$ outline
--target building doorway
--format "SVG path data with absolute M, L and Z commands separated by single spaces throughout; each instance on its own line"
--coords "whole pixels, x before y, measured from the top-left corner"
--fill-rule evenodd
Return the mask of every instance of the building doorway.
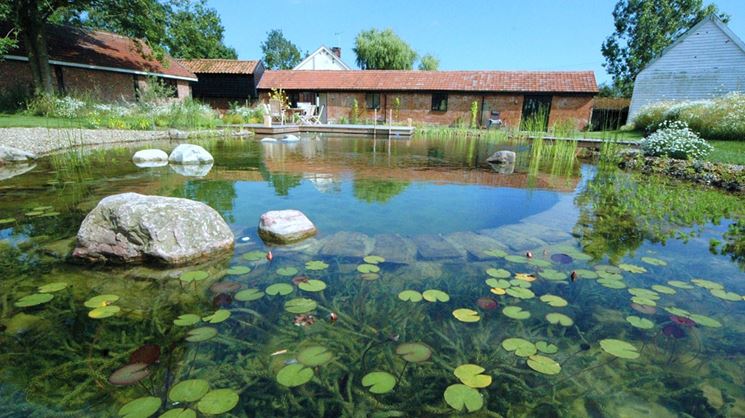
M 549 116 L 551 106 L 552 96 L 548 95 L 526 95 L 524 97 L 520 130 L 541 131 L 546 131 L 548 127 Z

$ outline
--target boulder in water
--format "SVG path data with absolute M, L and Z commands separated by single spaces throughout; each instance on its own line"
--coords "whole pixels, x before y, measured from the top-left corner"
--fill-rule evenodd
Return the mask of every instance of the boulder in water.
M 168 159 L 170 163 L 175 164 L 189 165 L 210 164 L 214 162 L 213 156 L 201 146 L 190 144 L 180 144 L 171 153 Z
M 317 231 L 315 225 L 308 219 L 306 215 L 297 210 L 279 210 L 267 212 L 261 215 L 258 230 L 259 235 L 266 243 L 283 244 L 287 244 L 303 240 L 316 234 Z

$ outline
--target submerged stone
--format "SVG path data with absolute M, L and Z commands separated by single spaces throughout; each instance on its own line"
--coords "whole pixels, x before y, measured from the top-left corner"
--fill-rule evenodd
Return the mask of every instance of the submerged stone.
M 542 247 L 547 245 L 547 243 L 530 235 L 526 229 L 523 229 L 516 225 L 509 225 L 496 228 L 486 229 L 478 231 L 478 233 L 496 240 L 505 244 L 513 251 L 520 252 L 530 249 Z
M 0 166 L 6 163 L 25 162 L 37 159 L 37 156 L 34 154 L 17 148 L 4 146 L 0 146 Z
M 487 236 L 478 234 L 470 231 L 465 232 L 456 232 L 445 236 L 445 239 L 456 247 L 461 248 L 471 256 L 477 260 L 482 261 L 497 258 L 492 255 L 485 254 L 485 251 L 497 249 L 507 249 L 503 244 L 496 240 Z
M 417 251 L 415 243 L 410 239 L 397 234 L 379 234 L 374 237 L 375 241 L 374 247 L 371 253 L 383 257 L 387 262 L 397 264 L 410 264 L 415 262 Z
M 416 245 L 420 257 L 427 260 L 431 260 L 451 258 L 461 258 L 465 256 L 465 250 L 459 249 L 454 246 L 441 236 L 432 234 L 427 234 L 414 237 L 413 239 Z
M 514 164 L 516 160 L 516 152 L 507 150 L 502 150 L 496 152 L 486 159 L 487 163 L 494 164 Z
M 0 160 L 0 181 L 9 179 L 26 173 L 32 170 L 36 167 L 36 163 L 20 163 L 8 164 L 4 165 Z
M 361 258 L 371 253 L 373 249 L 374 245 L 372 238 L 364 234 L 358 232 L 342 231 L 331 236 L 326 239 L 323 246 L 320 251 L 320 255 L 327 256 L 352 257 Z
M 317 233 L 316 227 L 308 218 L 305 214 L 297 210 L 290 209 L 288 210 L 277 210 L 267 212 L 261 215 L 258 230 L 259 235 L 266 243 L 285 244 L 296 242 L 311 237 Z

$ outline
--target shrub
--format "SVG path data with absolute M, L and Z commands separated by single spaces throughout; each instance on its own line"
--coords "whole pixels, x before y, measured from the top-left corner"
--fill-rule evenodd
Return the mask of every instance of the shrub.
M 249 123 L 262 123 L 265 111 L 264 106 L 251 107 L 235 103 L 231 103 L 230 108 L 222 120 L 226 123 L 232 124 Z
M 704 159 L 711 151 L 713 147 L 700 137 L 688 127 L 687 123 L 680 121 L 663 121 L 655 132 L 651 134 L 640 142 L 641 148 L 645 155 L 654 156 L 666 156 L 677 159 Z

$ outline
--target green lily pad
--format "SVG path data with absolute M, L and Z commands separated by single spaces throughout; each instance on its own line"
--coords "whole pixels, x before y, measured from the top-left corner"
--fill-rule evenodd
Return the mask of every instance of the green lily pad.
M 552 281 L 559 281 L 566 280 L 569 276 L 567 274 L 553 269 L 545 269 L 541 271 L 540 270 L 539 275 L 544 279 Z
M 179 326 L 190 326 L 195 324 L 200 321 L 200 317 L 195 314 L 183 314 L 179 316 L 178 315 L 177 319 L 173 320 L 174 325 Z
M 266 294 L 273 296 L 279 295 L 284 296 L 292 293 L 293 289 L 292 285 L 285 283 L 276 283 L 269 286 L 265 289 Z
M 454 374 L 463 384 L 472 388 L 484 388 L 489 386 L 492 382 L 492 377 L 481 373 L 485 371 L 483 367 L 473 364 L 465 364 L 459 366 L 454 370 Z
M 654 307 L 658 304 L 655 303 L 657 302 L 652 299 L 644 297 L 635 296 L 631 298 L 632 302 L 642 305 Z
M 232 266 L 225 272 L 229 275 L 241 275 L 249 273 L 251 270 L 249 267 L 245 266 L 238 265 L 236 266 Z
M 647 271 L 644 267 L 631 264 L 627 263 L 623 263 L 618 265 L 619 268 L 625 271 L 636 274 L 646 273 Z
M 736 293 L 727 291 L 723 289 L 711 289 L 710 292 L 715 297 L 728 301 L 743 301 L 742 297 Z
M 314 260 L 306 262 L 305 267 L 306 270 L 316 271 L 323 270 L 327 269 L 329 266 L 328 264 L 322 261 L 317 260 Z
M 659 293 L 669 295 L 673 295 L 677 293 L 676 290 L 670 287 L 661 285 L 654 285 L 650 287 L 655 291 Z
M 396 354 L 400 355 L 406 362 L 418 363 L 426 361 L 430 359 L 432 355 L 432 351 L 431 348 L 424 344 L 415 342 L 413 343 L 401 343 L 396 349 Z
M 107 318 L 113 316 L 117 314 L 121 311 L 121 307 L 114 305 L 99 307 L 89 311 L 88 316 L 93 319 L 102 319 Z
M 41 293 L 52 293 L 57 292 L 63 290 L 68 287 L 68 283 L 64 282 L 52 282 L 54 283 L 49 283 L 38 287 L 38 292 Z
M 619 273 L 603 271 L 598 271 L 598 275 L 601 279 L 610 280 L 621 281 L 623 280 L 623 276 Z
M 111 385 L 122 386 L 132 385 L 137 383 L 150 375 L 150 371 L 148 368 L 148 364 L 144 363 L 132 363 L 134 364 L 129 364 L 118 369 L 111 374 L 108 380 Z
M 14 306 L 19 308 L 30 307 L 40 305 L 46 303 L 50 301 L 54 298 L 54 295 L 49 293 L 37 293 L 35 294 L 28 295 L 21 298 L 15 302 Z
M 318 292 L 322 291 L 327 287 L 326 283 L 320 280 L 314 279 L 307 280 L 309 281 L 299 283 L 298 286 L 301 290 L 309 292 Z
M 304 349 L 297 354 L 297 360 L 306 366 L 311 367 L 315 367 L 320 366 L 329 362 L 333 359 L 333 355 L 327 348 L 317 345 L 311 346 Z
M 237 292 L 234 296 L 235 300 L 244 302 L 257 300 L 263 297 L 265 294 L 258 289 L 254 288 L 246 289 Z
M 523 320 L 529 318 L 531 315 L 529 311 L 524 311 L 521 307 L 517 306 L 507 306 L 501 311 L 504 315 L 510 318 L 518 320 Z
M 528 289 L 532 286 L 531 282 L 526 281 L 517 279 L 513 279 L 509 281 L 511 287 L 516 287 Z
M 666 266 L 667 262 L 666 261 L 651 257 L 643 257 L 642 256 L 641 261 L 648 264 L 656 266 Z
M 491 278 L 484 281 L 489 286 L 493 288 L 500 288 L 505 289 L 510 287 L 511 285 L 509 281 L 503 279 L 499 279 Z
M 118 412 L 118 417 L 129 418 L 146 418 L 152 416 L 160 409 L 162 402 L 160 398 L 150 396 L 142 397 L 129 402 L 120 408 Z
M 201 342 L 206 341 L 216 336 L 218 333 L 217 329 L 210 327 L 201 327 L 190 330 L 187 334 L 186 341 L 191 342 Z
M 640 355 L 636 347 L 629 343 L 621 340 L 615 339 L 605 339 L 600 341 L 601 348 L 606 352 L 614 356 L 625 359 L 637 359 Z
M 665 307 L 667 308 L 663 308 L 669 313 L 678 316 L 689 318 L 692 314 L 689 312 L 685 310 L 675 307 Z
M 583 269 L 577 269 L 579 270 L 575 270 L 575 272 L 578 278 L 583 279 L 597 279 L 600 275 L 596 272 L 591 270 Z
M 549 294 L 545 294 L 540 297 L 541 301 L 553 307 L 564 307 L 568 305 L 568 302 L 563 298 L 555 295 Z
M 314 375 L 313 370 L 300 363 L 290 364 L 282 368 L 277 374 L 276 379 L 281 385 L 288 387 L 296 387 L 304 384 L 310 381 Z
M 224 309 L 219 309 L 211 315 L 203 317 L 202 320 L 209 323 L 214 324 L 222 322 L 226 320 L 231 316 L 231 311 Z
M 445 389 L 444 398 L 447 404 L 457 411 L 461 411 L 465 408 L 469 412 L 477 411 L 483 407 L 483 398 L 479 391 L 477 390 L 462 384 L 454 384 Z
M 507 256 L 506 252 L 500 249 L 492 249 L 483 251 L 484 255 L 497 258 L 501 258 Z
M 602 278 L 597 280 L 597 284 L 598 283 L 605 287 L 612 289 L 621 289 L 626 288 L 626 284 L 621 280 L 619 280 Z
M 516 298 L 523 299 L 530 299 L 536 296 L 530 289 L 519 287 L 511 287 L 506 289 L 506 294 Z
M 197 416 L 195 411 L 191 409 L 187 408 L 177 408 L 166 411 L 158 417 L 160 418 L 196 418 Z
M 206 271 L 196 270 L 182 273 L 179 278 L 183 282 L 188 283 L 196 281 L 202 281 L 208 278 L 210 276 Z
M 245 260 L 250 261 L 258 261 L 264 259 L 265 259 L 267 253 L 266 253 L 262 251 L 252 251 L 247 253 L 243 254 L 242 258 Z
M 368 387 L 370 392 L 376 394 L 384 394 L 390 392 L 396 385 L 396 377 L 389 373 L 380 371 L 376 371 L 366 374 L 362 379 L 362 384 L 364 387 Z
M 239 396 L 237 392 L 231 389 L 217 389 L 207 393 L 199 402 L 197 405 L 197 409 L 204 414 L 211 415 L 216 415 L 225 413 L 233 409 L 239 403 Z
M 182 381 L 173 386 L 168 393 L 168 398 L 173 402 L 194 402 L 202 398 L 209 390 L 209 382 L 202 379 L 191 379 Z
M 554 344 L 550 343 L 546 341 L 539 341 L 535 343 L 535 345 L 538 351 L 548 354 L 553 354 L 557 352 L 558 352 L 558 347 Z
M 421 293 L 417 291 L 413 290 L 403 290 L 405 291 L 401 291 L 398 295 L 398 298 L 403 301 L 407 301 L 416 303 L 421 301 L 423 297 Z
M 477 322 L 481 319 L 478 312 L 474 310 L 465 308 L 461 308 L 453 311 L 452 313 L 455 318 L 462 322 L 470 323 Z
M 91 308 L 95 308 L 107 306 L 119 300 L 119 296 L 111 294 L 106 294 L 93 297 L 84 302 L 84 306 Z
M 521 338 L 512 337 L 514 338 L 508 338 L 502 341 L 501 345 L 506 351 L 510 352 L 514 352 L 515 355 L 522 357 L 527 357 L 532 355 L 537 352 L 537 347 L 531 342 Z
M 368 264 L 377 264 L 385 262 L 385 258 L 378 256 L 374 255 L 370 255 L 363 258 L 364 262 Z
M 504 269 L 488 268 L 485 273 L 491 277 L 498 279 L 503 279 L 508 278 L 512 275 L 511 274 L 510 272 Z
M 432 289 L 428 289 L 430 290 L 426 290 L 421 294 L 425 301 L 432 302 L 447 302 L 450 300 L 450 296 L 446 293 L 440 290 Z
M 692 279 L 691 282 L 700 287 L 705 288 L 710 290 L 719 289 L 723 289 L 723 285 L 719 283 L 704 279 Z
M 687 282 L 682 281 L 678 280 L 671 280 L 667 282 L 670 286 L 672 286 L 683 289 L 694 289 L 694 286 L 693 286 Z
M 697 314 L 691 314 L 687 317 L 690 319 L 697 323 L 697 324 L 705 327 L 718 328 L 722 327 L 721 323 L 714 319 L 703 315 Z
M 503 258 L 508 261 L 514 263 L 520 264 L 524 264 L 528 262 L 529 260 L 527 257 L 523 256 L 512 255 L 508 255 Z
M 650 329 L 654 327 L 654 323 L 651 320 L 632 315 L 626 317 L 626 321 L 630 323 L 634 327 L 642 329 Z
M 632 295 L 653 300 L 659 300 L 660 297 L 658 293 L 654 291 L 649 289 L 639 288 L 631 288 L 627 290 Z
M 532 369 L 540 373 L 548 375 L 555 375 L 561 372 L 561 368 L 560 364 L 551 358 L 536 354 L 529 357 L 527 361 L 528 366 Z
M 549 267 L 553 264 L 552 263 L 546 260 L 533 258 L 527 263 L 529 264 L 538 267 L 542 268 Z
M 277 269 L 276 273 L 282 276 L 292 276 L 296 275 L 299 271 L 297 268 L 293 267 L 283 267 L 278 269 Z
M 548 313 L 545 317 L 548 322 L 555 325 L 557 324 L 563 326 L 568 327 L 574 324 L 573 320 L 565 314 L 553 312 L 552 313 Z
M 597 272 L 603 271 L 611 273 L 619 273 L 619 275 L 622 271 L 621 269 L 615 266 L 609 265 L 596 265 L 593 267 Z
M 357 271 L 364 274 L 367 273 L 377 273 L 380 271 L 380 267 L 376 265 L 370 264 L 362 264 L 357 266 Z
M 291 313 L 300 314 L 307 313 L 316 309 L 317 305 L 316 301 L 311 299 L 303 298 L 296 298 L 287 301 L 284 305 L 285 310 Z

